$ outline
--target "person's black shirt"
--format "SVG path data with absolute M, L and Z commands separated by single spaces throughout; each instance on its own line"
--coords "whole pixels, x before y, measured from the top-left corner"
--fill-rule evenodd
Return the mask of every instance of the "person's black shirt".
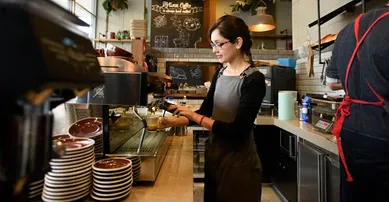
M 389 100 L 389 16 L 379 21 L 370 32 L 359 49 L 359 56 L 355 58 L 354 62 L 349 75 L 349 81 L 348 86 L 349 94 L 352 98 L 367 101 L 379 101 L 367 85 L 366 80 L 370 83 L 377 93 L 382 96 L 385 100 Z M 350 110 L 351 114 L 344 122 L 343 128 L 368 136 L 381 139 L 389 140 L 389 114 L 384 108 L 370 105 L 363 105 L 353 103 Z M 345 76 L 348 63 L 356 46 L 356 40 L 354 32 L 354 22 L 346 26 L 339 34 L 336 40 L 332 54 L 331 63 L 326 72 L 327 76 L 331 78 L 337 78 L 341 80 L 343 88 L 345 86 Z M 363 16 L 360 21 L 359 36 L 359 40 L 371 24 L 382 14 L 389 11 L 389 7 L 386 7 L 370 11 Z

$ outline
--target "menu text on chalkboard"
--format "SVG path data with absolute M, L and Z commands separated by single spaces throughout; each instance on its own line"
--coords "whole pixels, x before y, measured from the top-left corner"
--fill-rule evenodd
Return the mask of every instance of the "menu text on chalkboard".
M 151 11 L 151 45 L 155 48 L 194 48 L 194 44 L 202 37 L 203 31 L 203 8 L 204 2 L 201 0 L 173 0 L 169 1 L 161 0 L 152 0 Z

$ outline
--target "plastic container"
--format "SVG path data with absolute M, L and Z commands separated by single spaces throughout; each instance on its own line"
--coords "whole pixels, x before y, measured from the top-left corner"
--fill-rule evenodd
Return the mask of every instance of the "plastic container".
M 286 66 L 291 68 L 295 68 L 296 66 L 296 59 L 290 58 L 278 58 L 278 61 L 279 65 Z
M 291 120 L 295 119 L 294 100 L 293 91 L 279 91 L 278 94 L 278 119 L 281 120 Z

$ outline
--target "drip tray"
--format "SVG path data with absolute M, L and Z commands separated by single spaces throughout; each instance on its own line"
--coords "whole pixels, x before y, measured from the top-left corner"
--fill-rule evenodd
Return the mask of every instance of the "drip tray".
M 159 131 L 157 132 L 146 132 L 141 149 L 139 155 L 144 156 L 154 155 L 166 138 L 166 136 L 170 133 L 168 132 L 163 131 Z M 115 154 L 125 154 L 132 153 L 136 154 L 140 142 L 142 131 L 141 129 L 140 131 L 133 136 L 122 145 L 113 152 Z
M 136 153 L 138 149 L 139 148 L 136 148 L 122 147 L 118 149 L 116 153 Z M 155 149 L 153 148 L 146 148 L 142 147 L 140 151 L 142 153 L 153 153 L 151 152 Z
M 106 154 L 107 156 L 116 157 L 122 157 L 141 156 L 141 171 L 139 181 L 156 181 L 157 177 L 173 137 L 173 131 L 171 130 L 167 131 L 149 132 L 146 133 L 144 139 L 143 144 L 139 153 L 139 155 L 137 152 L 142 132 L 142 130 L 133 136 L 122 145 L 115 150 L 112 154 Z

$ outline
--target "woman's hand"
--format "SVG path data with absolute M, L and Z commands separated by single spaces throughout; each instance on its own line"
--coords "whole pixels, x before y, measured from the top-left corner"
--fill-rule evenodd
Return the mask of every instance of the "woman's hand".
M 157 125 L 158 123 L 158 128 L 160 129 L 164 129 L 170 127 L 172 127 L 174 125 L 174 121 L 171 120 L 171 118 L 160 117 L 158 120 Z
M 188 119 L 191 120 L 193 120 L 193 118 L 196 113 L 191 110 L 185 106 L 177 105 L 177 106 L 173 114 L 175 115 L 184 116 Z
M 172 127 L 179 126 L 188 125 L 189 123 L 187 118 L 183 116 L 179 117 L 172 117 L 168 118 L 164 117 L 160 117 L 158 120 L 158 128 L 161 129 Z

